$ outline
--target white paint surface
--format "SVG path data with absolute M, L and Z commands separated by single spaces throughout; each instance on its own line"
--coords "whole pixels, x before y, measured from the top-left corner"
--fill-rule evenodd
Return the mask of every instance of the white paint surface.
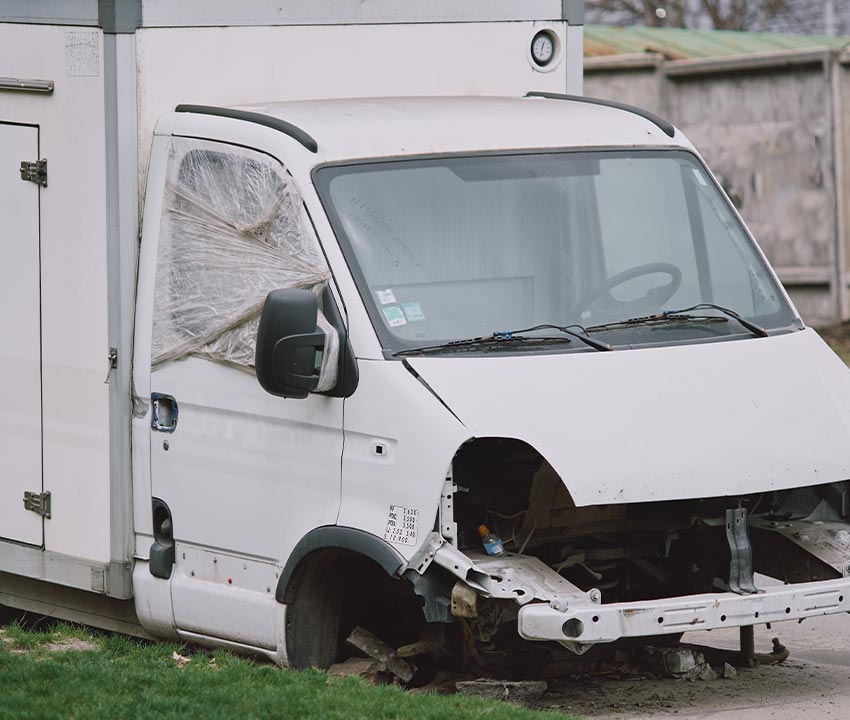
M 649 120 L 629 112 L 593 104 L 535 97 L 529 98 L 498 96 L 465 97 L 438 96 L 434 97 L 372 97 L 243 105 L 240 109 L 271 115 L 293 124 L 310 134 L 318 143 L 318 154 L 309 156 L 314 164 L 351 159 L 440 153 L 493 152 L 502 150 L 642 146 L 692 148 L 682 135 L 671 138 Z
M 4 219 L 0 237 L 0 325 L 4 334 L 0 346 L 0 456 L 2 463 L 0 490 L 0 536 L 40 546 L 43 538 L 42 517 L 23 508 L 24 491 L 40 492 L 42 487 L 41 375 L 39 261 L 39 185 L 22 181 L 19 170 L 21 160 L 36 160 L 38 151 L 38 127 L 0 124 L 0 216 Z
M 537 356 L 413 358 L 409 361 L 476 437 L 497 436 L 522 439 L 538 450 L 558 472 L 577 506 L 739 495 L 850 479 L 850 371 L 811 329 L 773 337 L 659 348 Z
M 66 29 L 58 26 L 0 25 L 0 64 L 4 75 L 55 80 L 54 94 L 4 93 L 2 99 L 2 120 L 39 124 L 40 157 L 48 158 L 48 187 L 41 190 L 41 314 L 44 454 L 43 459 L 44 488 L 52 493 L 53 513 L 44 528 L 46 548 L 63 554 L 105 562 L 110 560 L 109 501 L 108 386 L 104 384 L 108 354 L 105 193 L 105 147 L 102 67 L 96 77 L 66 77 Z
M 526 21 L 503 23 L 430 23 L 391 25 L 285 26 L 269 27 L 147 28 L 137 32 L 140 178 L 146 175 L 150 139 L 158 118 L 181 103 L 227 106 L 320 98 L 439 95 L 522 95 L 531 90 L 565 91 L 566 70 L 539 74 L 527 60 L 527 48 L 541 24 Z M 564 45 L 565 22 L 545 24 L 557 31 Z M 351 127 L 347 139 L 357 144 L 359 128 Z

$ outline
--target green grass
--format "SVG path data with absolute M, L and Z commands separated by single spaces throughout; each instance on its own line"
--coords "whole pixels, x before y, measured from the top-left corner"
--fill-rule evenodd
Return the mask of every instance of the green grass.
M 245 720 L 260 718 L 400 718 L 427 720 L 486 718 L 490 720 L 555 720 L 566 716 L 523 709 L 513 705 L 465 697 L 406 692 L 396 687 L 373 687 L 356 678 L 335 678 L 318 671 L 292 671 L 235 657 L 227 652 L 193 653 L 176 644 L 149 643 L 115 635 L 95 635 L 84 629 L 61 624 L 45 632 L 34 632 L 15 624 L 4 626 L 0 638 L 0 716 L 5 720 L 95 719 L 100 720 L 172 719 Z M 90 641 L 96 648 L 86 650 L 54 649 L 74 639 Z M 176 651 L 192 659 L 181 669 L 171 655 Z

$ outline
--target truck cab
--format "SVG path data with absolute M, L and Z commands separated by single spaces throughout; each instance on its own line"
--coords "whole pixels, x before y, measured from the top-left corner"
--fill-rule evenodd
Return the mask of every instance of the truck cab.
M 694 147 L 668 122 L 640 109 L 573 96 L 531 92 L 527 97 L 421 97 L 318 100 L 229 107 L 179 106 L 158 121 L 150 154 L 137 287 L 132 378 L 133 505 L 136 545 L 133 584 L 137 617 L 149 634 L 259 651 L 284 664 L 326 667 L 345 653 L 344 639 L 355 626 L 365 627 L 397 648 L 438 630 L 448 647 L 465 631 L 477 646 L 559 647 L 573 653 L 625 637 L 676 635 L 687 629 L 741 626 L 850 610 L 848 559 L 850 373 L 801 319 L 739 216 Z M 503 552 L 490 556 L 481 544 L 481 525 L 502 539 Z M 757 587 L 754 572 L 785 583 Z

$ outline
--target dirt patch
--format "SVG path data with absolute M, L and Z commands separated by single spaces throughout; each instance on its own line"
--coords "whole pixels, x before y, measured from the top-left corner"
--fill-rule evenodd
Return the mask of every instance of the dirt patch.
M 76 638 L 56 642 L 52 642 L 39 646 L 49 652 L 64 651 L 89 651 L 98 649 L 98 645 L 90 641 Z
M 17 646 L 15 638 L 10 636 L 4 629 L 0 628 L 0 640 L 8 649 L 12 654 L 25 654 L 37 652 L 87 651 L 98 650 L 98 645 L 91 641 L 78 638 L 68 638 L 53 642 L 49 641 L 47 642 L 34 644 L 30 646 L 24 647 Z

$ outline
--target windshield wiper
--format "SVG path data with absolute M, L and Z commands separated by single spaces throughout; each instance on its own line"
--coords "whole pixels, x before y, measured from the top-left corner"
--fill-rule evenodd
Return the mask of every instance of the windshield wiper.
M 765 328 L 742 317 L 735 311 L 729 308 L 711 303 L 701 303 L 696 305 L 678 310 L 665 311 L 664 315 L 668 317 L 680 315 L 693 310 L 706 309 L 714 309 L 737 321 L 742 326 L 748 330 L 754 335 L 760 337 L 768 337 L 769 333 Z
M 711 303 L 701 303 L 689 307 L 677 310 L 666 310 L 656 314 L 632 318 L 621 321 L 588 327 L 588 332 L 606 329 L 611 329 L 641 325 L 668 322 L 681 322 L 694 320 L 707 321 L 727 321 L 727 319 L 709 315 L 689 315 L 690 311 L 702 309 L 714 309 L 734 320 L 754 335 L 760 337 L 767 337 L 768 333 L 766 329 L 742 317 L 734 310 Z
M 609 344 L 572 331 L 565 327 L 553 324 L 542 324 L 520 330 L 502 331 L 495 331 L 490 335 L 451 341 L 437 345 L 413 348 L 396 352 L 394 356 L 402 356 L 420 354 L 425 354 L 468 347 L 494 345 L 505 343 L 566 342 L 571 342 L 570 338 L 545 336 L 541 337 L 530 337 L 522 334 L 543 329 L 553 329 L 580 340 L 586 344 L 598 350 L 606 351 L 614 349 Z

